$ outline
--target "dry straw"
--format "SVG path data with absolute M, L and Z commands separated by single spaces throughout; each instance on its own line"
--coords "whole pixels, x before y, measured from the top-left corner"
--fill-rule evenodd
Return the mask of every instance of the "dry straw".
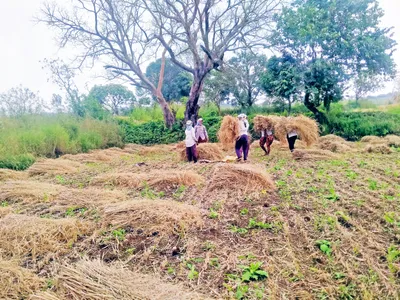
M 145 234 L 151 234 L 156 231 L 161 235 L 168 235 L 176 233 L 181 233 L 191 228 L 200 228 L 203 224 L 199 210 L 193 206 L 188 205 L 173 201 L 163 200 L 133 200 L 110 206 L 104 207 L 103 220 L 103 226 L 107 227 L 109 225 L 120 227 L 130 226 L 134 228 L 143 230 Z
M 70 246 L 76 241 L 80 235 L 88 234 L 91 230 L 90 223 L 80 221 L 73 219 L 62 219 L 58 220 L 52 219 L 46 219 L 22 215 L 9 214 L 0 219 L 0 250 L 3 250 L 6 255 L 20 257 L 29 255 L 34 261 L 39 257 L 46 255 L 64 254 L 70 250 Z
M 391 148 L 384 144 L 369 144 L 364 148 L 364 152 L 371 153 L 387 154 L 391 154 L 393 151 Z
M 310 118 L 309 118 L 302 115 L 295 117 L 281 118 L 277 123 L 275 127 L 275 135 L 281 142 L 286 143 L 287 139 L 287 134 L 293 130 L 297 132 L 300 139 L 305 142 L 308 147 L 314 144 L 318 141 L 319 135 L 319 130 L 318 125 L 316 121 Z
M 127 270 L 124 265 L 120 264 L 106 265 L 100 260 L 95 260 L 91 261 L 84 259 L 73 265 L 69 265 L 62 268 L 57 281 L 57 290 L 61 291 L 68 299 L 75 300 L 103 300 L 107 299 L 114 300 L 121 299 L 144 300 L 183 300 L 206 299 L 205 297 L 194 292 L 189 292 L 181 285 L 175 285 L 166 283 L 162 281 L 155 276 L 147 275 Z
M 232 116 L 228 115 L 223 118 L 220 129 L 218 133 L 218 138 L 221 143 L 222 143 L 224 151 L 225 150 L 227 150 L 231 148 L 234 143 L 235 143 L 239 136 L 239 123 L 238 119 Z
M 29 175 L 39 175 L 50 174 L 54 175 L 61 174 L 72 174 L 80 172 L 84 167 L 83 165 L 77 162 L 61 159 L 47 159 L 45 160 L 39 161 L 32 165 L 28 170 Z
M 138 174 L 134 173 L 114 173 L 101 175 L 94 178 L 91 183 L 93 185 L 104 185 L 121 186 L 131 188 L 142 188 L 147 186 L 158 189 L 165 190 L 176 188 L 182 185 L 187 186 L 191 186 L 200 184 L 205 180 L 201 176 L 192 171 L 186 171 L 166 170 L 164 171 L 155 171 L 148 173 L 142 173 Z
M 323 136 L 319 138 L 317 147 L 323 150 L 328 150 L 332 152 L 341 153 L 345 153 L 351 151 L 352 149 L 347 141 L 340 137 L 335 135 L 330 134 L 330 135 Z
M 0 169 L 0 181 L 13 180 L 20 180 L 27 179 L 28 177 L 28 173 L 25 172 L 15 171 L 7 169 Z
M 253 120 L 254 126 L 254 130 L 258 132 L 260 132 L 266 130 L 274 130 L 274 128 L 277 123 L 280 119 L 280 117 L 271 115 L 272 116 L 270 116 L 256 115 Z
M 394 135 L 388 135 L 383 138 L 387 141 L 387 145 L 390 147 L 400 147 L 400 136 Z
M 4 260 L 0 257 L 0 299 L 25 299 L 31 294 L 39 290 L 44 287 L 44 280 L 40 279 L 38 276 L 26 269 L 20 267 L 17 261 L 9 260 Z
M 197 146 L 198 158 L 200 160 L 205 160 L 218 161 L 222 160 L 224 156 L 223 153 L 220 148 L 217 144 L 207 143 L 202 143 L 204 144 L 200 144 Z M 186 150 L 186 148 L 182 149 L 179 149 L 179 156 L 182 161 L 187 161 Z
M 274 182 L 268 174 L 263 171 L 263 170 L 251 165 L 223 164 L 219 164 L 215 166 L 215 167 L 211 181 L 207 191 L 211 191 L 219 189 L 227 189 L 241 191 L 272 190 L 276 189 Z

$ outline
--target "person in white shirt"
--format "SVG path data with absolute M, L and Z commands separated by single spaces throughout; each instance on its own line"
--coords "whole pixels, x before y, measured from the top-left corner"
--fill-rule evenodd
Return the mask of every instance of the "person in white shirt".
M 291 130 L 293 131 L 288 132 L 287 137 L 288 142 L 290 151 L 293 152 L 295 148 L 295 143 L 298 137 L 298 134 L 296 130 Z
M 241 113 L 238 117 L 239 121 L 239 137 L 236 142 L 235 146 L 236 156 L 237 154 L 237 159 L 239 162 L 242 158 L 242 153 L 244 161 L 247 161 L 249 150 L 249 140 L 248 136 L 249 124 L 246 115 L 242 114 Z
M 203 124 L 203 119 L 199 118 L 195 127 L 195 133 L 198 144 L 208 142 L 209 138 L 208 139 L 208 134 L 206 128 Z
M 265 155 L 269 155 L 270 153 L 270 148 L 274 140 L 273 131 L 271 130 L 262 130 L 261 132 L 260 145 L 261 147 L 265 153 Z M 266 144 L 267 148 L 266 150 L 265 146 Z
M 195 130 L 192 125 L 192 121 L 187 121 L 186 126 L 185 134 L 186 138 L 185 139 L 186 151 L 187 157 L 189 162 L 192 162 L 197 163 L 197 148 L 196 150 L 197 139 L 195 134 Z

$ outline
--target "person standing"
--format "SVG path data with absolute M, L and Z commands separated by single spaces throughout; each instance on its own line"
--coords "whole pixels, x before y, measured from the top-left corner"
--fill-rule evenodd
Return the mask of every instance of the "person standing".
M 296 130 L 291 130 L 293 131 L 288 132 L 287 137 L 288 142 L 290 151 L 293 152 L 295 148 L 295 143 L 298 137 L 298 134 Z
M 207 143 L 209 139 L 208 136 L 208 134 L 206 128 L 203 124 L 203 120 L 201 117 L 200 120 L 199 118 L 195 127 L 195 135 L 198 142 L 198 144 L 203 143 Z
M 196 147 L 197 141 L 195 133 L 195 130 L 192 125 L 192 121 L 187 121 L 186 125 L 185 136 L 186 136 L 185 141 L 186 149 L 186 153 L 188 161 L 191 162 L 197 163 L 197 151 Z
M 237 161 L 241 161 L 242 157 L 242 153 L 244 161 L 247 161 L 249 150 L 249 140 L 248 136 L 249 124 L 246 115 L 242 114 L 241 113 L 238 117 L 239 121 L 239 137 L 236 142 L 235 147 L 235 149 L 237 157 Z
M 262 130 L 261 133 L 260 145 L 263 150 L 265 153 L 265 155 L 269 155 L 270 153 L 270 148 L 274 140 L 274 138 L 272 130 Z M 265 146 L 266 144 L 267 148 L 266 150 Z

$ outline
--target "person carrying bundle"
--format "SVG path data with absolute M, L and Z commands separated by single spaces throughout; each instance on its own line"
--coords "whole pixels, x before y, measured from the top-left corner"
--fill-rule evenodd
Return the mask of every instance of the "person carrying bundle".
M 295 143 L 298 137 L 298 135 L 297 131 L 293 129 L 287 134 L 287 139 L 289 146 L 290 151 L 293 152 L 295 148 Z
M 185 137 L 186 152 L 187 158 L 189 162 L 192 162 L 197 163 L 197 147 L 196 149 L 197 140 L 195 132 L 195 130 L 192 125 L 192 121 L 187 121 L 186 126 L 185 134 L 186 138 Z
M 272 130 L 262 130 L 261 132 L 260 145 L 261 147 L 265 153 L 265 155 L 269 155 L 270 153 L 270 148 L 274 140 L 274 138 Z M 264 147 L 267 146 L 267 149 Z
M 244 161 L 247 161 L 249 150 L 249 140 L 248 136 L 249 124 L 247 120 L 247 118 L 245 114 L 241 114 L 238 116 L 239 122 L 239 136 L 237 140 L 235 145 L 235 149 L 237 157 L 237 161 L 241 161 L 242 157 L 242 153 Z
M 207 143 L 209 139 L 208 136 L 208 134 L 206 128 L 203 124 L 203 119 L 199 118 L 195 127 L 195 135 L 198 142 L 197 142 L 198 144 L 203 143 Z

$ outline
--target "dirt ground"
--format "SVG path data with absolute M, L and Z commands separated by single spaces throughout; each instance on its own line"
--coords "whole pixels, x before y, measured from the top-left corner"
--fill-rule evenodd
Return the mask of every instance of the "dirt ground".
M 274 142 L 270 156 L 264 156 L 256 141 L 251 148 L 249 161 L 245 163 L 206 162 L 191 164 L 182 161 L 179 155 L 182 150 L 179 145 L 164 145 L 149 147 L 128 144 L 124 149 L 111 149 L 41 161 L 25 172 L 1 172 L 0 184 L 0 299 L 252 299 L 400 299 L 400 152 L 394 148 L 386 154 L 365 152 L 365 143 L 348 143 L 343 153 L 316 149 L 308 150 L 299 142 L 299 152 L 293 156 L 284 145 Z M 234 155 L 232 150 L 223 155 Z

